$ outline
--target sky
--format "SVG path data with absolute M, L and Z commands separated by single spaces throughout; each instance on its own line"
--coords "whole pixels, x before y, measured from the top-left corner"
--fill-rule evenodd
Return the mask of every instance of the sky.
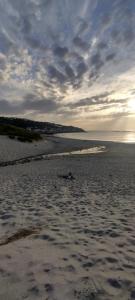
M 16 117 L 20 117 L 69 125 L 69 124 L 81 127 L 87 130 L 135 130 L 135 0 L 0 0 L 0 115 Z

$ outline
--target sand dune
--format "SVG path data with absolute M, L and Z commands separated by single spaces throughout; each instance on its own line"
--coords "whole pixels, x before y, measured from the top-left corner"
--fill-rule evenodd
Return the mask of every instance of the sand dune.
M 4 136 L 0 136 L 0 162 L 4 162 L 19 159 L 24 157 L 28 157 L 32 155 L 37 155 L 46 151 L 49 151 L 52 147 L 51 141 L 49 141 L 45 139 L 39 142 L 34 142 L 30 143 L 26 142 L 27 143 L 20 142 L 16 140 L 9 139 L 8 137 Z

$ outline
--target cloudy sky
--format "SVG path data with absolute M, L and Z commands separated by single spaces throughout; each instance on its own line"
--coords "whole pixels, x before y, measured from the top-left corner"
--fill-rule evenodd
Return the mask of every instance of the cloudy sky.
M 59 123 L 76 125 L 88 129 L 135 130 L 135 0 L 0 0 L 0 115 L 24 117 L 39 120 L 51 121 Z

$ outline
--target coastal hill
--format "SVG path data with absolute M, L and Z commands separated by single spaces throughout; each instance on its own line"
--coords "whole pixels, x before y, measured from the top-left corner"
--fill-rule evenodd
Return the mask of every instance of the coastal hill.
M 4 117 L 0 117 L 0 125 L 10 125 L 15 126 L 20 128 L 25 129 L 32 131 L 35 131 L 39 133 L 50 134 L 62 133 L 73 132 L 83 132 L 84 130 L 80 128 L 72 126 L 68 126 L 62 125 L 57 124 L 48 122 L 43 122 L 26 119 L 18 118 Z
M 25 119 L 18 118 L 0 117 L 0 135 L 4 135 L 7 136 L 12 139 L 16 139 L 22 142 L 29 142 L 36 141 L 42 139 L 42 134 L 52 134 L 70 132 L 82 132 L 83 130 L 79 128 L 71 126 L 67 126 L 46 122 L 41 122 Z

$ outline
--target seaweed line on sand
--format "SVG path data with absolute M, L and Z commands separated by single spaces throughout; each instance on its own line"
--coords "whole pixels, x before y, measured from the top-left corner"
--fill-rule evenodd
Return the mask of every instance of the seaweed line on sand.
M 8 237 L 2 242 L 1 241 L 0 246 L 3 246 L 16 241 L 27 237 L 32 235 L 36 233 L 40 230 L 40 227 L 36 228 L 34 228 L 26 229 L 24 228 L 19 230 L 15 233 L 12 235 Z

